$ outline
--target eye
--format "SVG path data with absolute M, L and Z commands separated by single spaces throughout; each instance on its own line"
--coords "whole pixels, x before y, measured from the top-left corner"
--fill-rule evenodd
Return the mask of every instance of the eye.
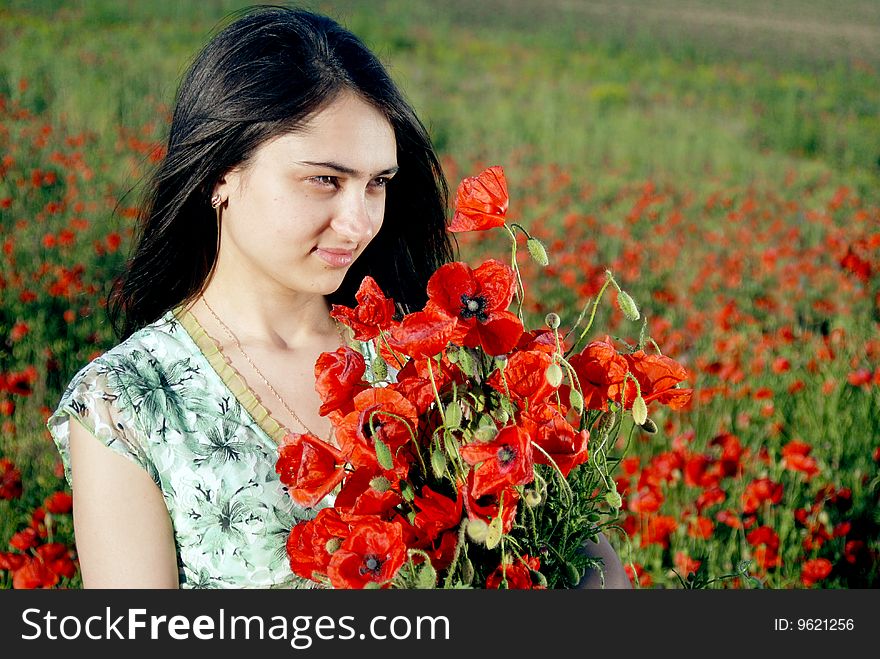
M 320 175 L 318 176 L 314 176 L 309 178 L 310 181 L 321 187 L 329 187 L 336 188 L 339 186 L 338 177 L 334 176 L 326 175 Z
M 378 177 L 372 180 L 370 185 L 376 189 L 382 189 L 386 188 L 388 184 L 391 180 L 391 177 L 384 176 Z

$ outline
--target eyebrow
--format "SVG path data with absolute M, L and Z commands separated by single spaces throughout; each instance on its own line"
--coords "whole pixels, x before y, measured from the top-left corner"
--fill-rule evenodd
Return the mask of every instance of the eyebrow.
M 331 169 L 343 174 L 356 177 L 366 176 L 357 170 L 335 162 L 330 161 L 326 162 L 298 161 L 297 164 L 326 168 Z M 399 166 L 395 166 L 384 169 L 373 176 L 379 176 L 393 174 L 399 170 Z

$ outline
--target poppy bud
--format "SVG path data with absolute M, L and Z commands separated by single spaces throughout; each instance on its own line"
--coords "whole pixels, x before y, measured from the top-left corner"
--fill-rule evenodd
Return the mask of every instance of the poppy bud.
M 645 422 L 639 426 L 645 432 L 649 434 L 654 434 L 659 430 L 656 424 L 651 418 L 647 418 Z
M 378 476 L 370 480 L 370 487 L 377 492 L 382 493 L 386 492 L 391 486 L 391 481 L 387 478 L 383 476 Z
M 617 510 L 621 507 L 622 503 L 622 499 L 619 493 L 615 490 L 611 490 L 606 493 L 605 498 L 606 502 L 613 508 Z
M 460 426 L 462 418 L 462 411 L 460 406 L 457 402 L 453 401 L 447 407 L 444 413 L 444 423 L 447 428 L 457 428 Z
M 473 436 L 474 440 L 485 443 L 493 441 L 498 433 L 498 429 L 494 426 L 481 426 L 474 432 Z
M 562 370 L 558 363 L 554 362 L 546 368 L 545 375 L 547 381 L 552 387 L 557 388 L 561 385 L 563 376 Z
M 485 543 L 488 533 L 489 527 L 487 523 L 481 519 L 475 518 L 469 520 L 466 527 L 466 531 L 469 538 L 473 541 L 481 544 Z
M 339 549 L 344 539 L 337 537 L 332 537 L 326 542 L 325 549 L 328 554 L 332 554 Z
M 503 535 L 503 521 L 500 515 L 493 518 L 488 526 L 485 544 L 488 549 L 494 549 L 500 542 Z
M 385 380 L 388 374 L 388 369 L 386 361 L 377 355 L 377 358 L 371 362 L 371 370 L 375 380 L 380 381 Z
M 439 479 L 442 478 L 446 471 L 447 465 L 446 455 L 440 449 L 435 449 L 431 455 L 431 465 L 434 476 Z
M 623 290 L 619 290 L 617 300 L 618 305 L 626 318 L 631 321 L 635 321 L 640 318 L 640 314 L 634 301 L 630 295 Z
M 602 415 L 598 421 L 597 426 L 597 433 L 599 437 L 602 437 L 609 433 L 616 421 L 616 414 L 613 410 L 609 410 Z
M 569 584 L 573 587 L 577 586 L 580 583 L 581 577 L 580 573 L 576 567 L 570 563 L 564 563 L 564 572 L 567 580 Z
M 465 556 L 461 562 L 461 579 L 463 585 L 471 585 L 475 575 L 472 562 Z
M 569 396 L 569 402 L 571 406 L 579 415 L 583 412 L 584 402 L 583 397 L 580 392 L 573 388 L 571 388 Z
M 532 569 L 529 570 L 533 586 L 534 585 L 542 588 L 546 588 L 548 584 L 546 577 L 539 571 Z
M 549 262 L 548 256 L 546 250 L 541 242 L 534 238 L 529 238 L 527 241 L 527 249 L 534 260 L 543 267 L 547 266 Z
M 498 408 L 492 411 L 492 415 L 494 419 L 503 425 L 507 423 L 510 418 L 510 414 L 502 408 Z
M 423 589 L 433 589 L 437 583 L 437 574 L 430 561 L 426 560 L 420 569 L 417 576 L 416 588 Z
M 528 507 L 533 508 L 537 506 L 542 502 L 542 498 L 540 493 L 532 489 L 526 489 L 523 497 L 525 502 Z
M 551 329 L 558 329 L 561 321 L 559 316 L 553 312 L 549 312 L 545 317 L 545 322 L 547 326 Z
M 647 406 L 643 397 L 639 394 L 635 399 L 633 403 L 632 410 L 633 419 L 636 424 L 640 426 L 646 422 L 647 418 Z
M 393 468 L 393 459 L 389 447 L 377 436 L 373 437 L 374 448 L 377 460 L 379 464 L 382 468 L 387 470 Z

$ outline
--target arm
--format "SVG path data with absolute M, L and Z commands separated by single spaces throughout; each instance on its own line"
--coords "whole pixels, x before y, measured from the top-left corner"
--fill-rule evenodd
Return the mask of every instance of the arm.
M 101 443 L 77 421 L 70 426 L 70 446 L 75 538 L 84 588 L 178 588 L 178 573 L 171 521 L 161 493 L 147 473 L 135 464 Z
M 578 586 L 579 589 L 631 589 L 632 585 L 616 552 L 601 531 L 598 535 L 598 543 L 587 542 L 584 548 L 585 553 L 589 556 L 603 559 L 604 585 L 603 587 L 603 576 L 599 570 L 590 570 L 586 572 Z

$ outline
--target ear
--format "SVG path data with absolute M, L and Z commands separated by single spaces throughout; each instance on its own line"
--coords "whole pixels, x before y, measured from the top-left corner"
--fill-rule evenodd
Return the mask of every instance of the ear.
M 226 203 L 229 198 L 229 177 L 228 173 L 220 177 L 215 183 L 210 192 L 210 199 L 211 205 L 215 207 Z

